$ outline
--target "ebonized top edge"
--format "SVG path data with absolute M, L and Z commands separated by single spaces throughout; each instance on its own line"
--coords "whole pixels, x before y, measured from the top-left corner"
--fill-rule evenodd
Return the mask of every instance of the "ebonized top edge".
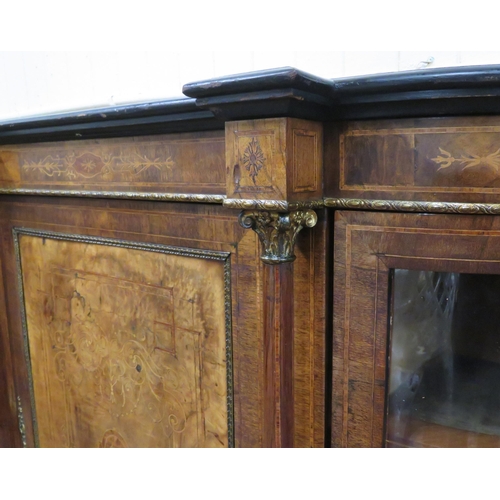
M 48 114 L 40 114 L 8 120 L 0 121 L 0 131 L 23 129 L 27 126 L 31 127 L 46 126 L 71 125 L 79 123 L 98 122 L 121 119 L 136 118 L 151 116 L 166 115 L 176 113 L 188 112 L 197 110 L 195 99 L 184 97 L 180 97 L 158 101 L 143 102 L 105 107 L 81 109 L 58 113 Z
M 488 88 L 500 88 L 500 65 L 479 65 L 475 66 L 466 66 L 415 70 L 340 78 L 331 80 L 333 88 L 333 96 L 339 97 L 346 95 L 376 93 L 381 92 L 386 93 L 397 92 L 443 90 L 448 89 Z
M 91 108 L 59 113 L 37 115 L 0 122 L 0 144 L 8 144 L 87 139 L 109 137 L 119 137 L 165 133 L 223 129 L 225 124 L 216 118 L 210 110 L 202 110 L 196 104 L 196 100 L 185 96 L 177 98 L 96 108 Z
M 500 114 L 500 65 L 484 65 L 418 70 L 332 79 L 324 79 L 291 67 L 287 67 L 220 77 L 186 84 L 183 89 L 187 97 L 81 110 L 48 115 L 39 115 L 0 122 L 0 144 L 82 139 L 222 129 L 225 121 L 251 118 L 287 116 L 326 121 L 334 120 L 429 116 L 444 116 L 466 114 Z
M 227 76 L 185 84 L 182 92 L 188 96 L 197 98 L 287 88 L 292 88 L 330 97 L 335 101 L 345 95 L 375 93 L 382 92 L 387 93 L 396 92 L 438 90 L 464 88 L 491 88 L 500 87 L 500 65 L 480 65 L 406 71 L 330 79 L 324 79 L 291 67 L 287 67 Z
M 227 76 L 190 83 L 183 86 L 183 93 L 188 96 L 196 98 L 209 97 L 231 94 L 236 94 L 259 91 L 266 91 L 278 89 L 291 88 L 329 97 L 332 90 L 332 80 L 324 79 L 292 67 L 283 67 L 281 68 L 271 69 Z

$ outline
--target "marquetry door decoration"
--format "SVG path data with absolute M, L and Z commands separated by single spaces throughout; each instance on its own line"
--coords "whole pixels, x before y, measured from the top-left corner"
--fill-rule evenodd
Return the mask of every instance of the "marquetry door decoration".
M 232 424 L 229 263 L 226 253 L 127 242 L 102 238 L 74 236 L 20 229 L 13 231 L 17 248 L 21 297 L 25 305 L 24 320 L 25 349 L 29 372 L 36 444 L 43 447 L 225 447 L 233 445 Z

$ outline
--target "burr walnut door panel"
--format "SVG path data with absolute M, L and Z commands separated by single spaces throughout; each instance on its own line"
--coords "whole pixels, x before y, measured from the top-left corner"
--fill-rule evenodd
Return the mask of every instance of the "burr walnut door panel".
M 179 248 L 156 245 L 149 246 L 101 238 L 70 237 L 62 233 L 15 230 L 25 308 L 25 340 L 31 376 L 35 437 L 41 447 L 104 447 L 115 446 L 208 447 L 228 445 L 228 427 L 226 346 L 225 305 L 228 300 L 224 279 L 227 255 L 212 252 L 205 254 Z
M 388 214 L 338 211 L 335 219 L 332 445 L 353 447 L 406 446 L 417 447 L 480 446 L 500 446 L 499 392 L 500 344 L 500 218 L 491 216 Z

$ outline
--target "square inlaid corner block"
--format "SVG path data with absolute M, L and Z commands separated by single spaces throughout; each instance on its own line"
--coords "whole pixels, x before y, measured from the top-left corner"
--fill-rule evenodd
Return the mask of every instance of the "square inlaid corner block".
M 304 120 L 288 118 L 252 120 L 226 123 L 227 197 L 232 198 L 294 201 L 318 199 L 322 197 L 322 159 L 323 137 L 322 124 Z

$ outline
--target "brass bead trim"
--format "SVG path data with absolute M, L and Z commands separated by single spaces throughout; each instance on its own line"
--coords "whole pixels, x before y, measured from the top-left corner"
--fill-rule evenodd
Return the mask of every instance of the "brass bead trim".
M 232 331 L 232 307 L 231 292 L 232 288 L 231 279 L 231 270 L 230 257 L 228 256 L 224 262 L 224 283 L 225 305 L 225 331 L 226 361 L 227 402 L 227 414 L 228 436 L 228 447 L 235 448 L 234 419 L 234 390 L 233 367 L 233 354 Z

